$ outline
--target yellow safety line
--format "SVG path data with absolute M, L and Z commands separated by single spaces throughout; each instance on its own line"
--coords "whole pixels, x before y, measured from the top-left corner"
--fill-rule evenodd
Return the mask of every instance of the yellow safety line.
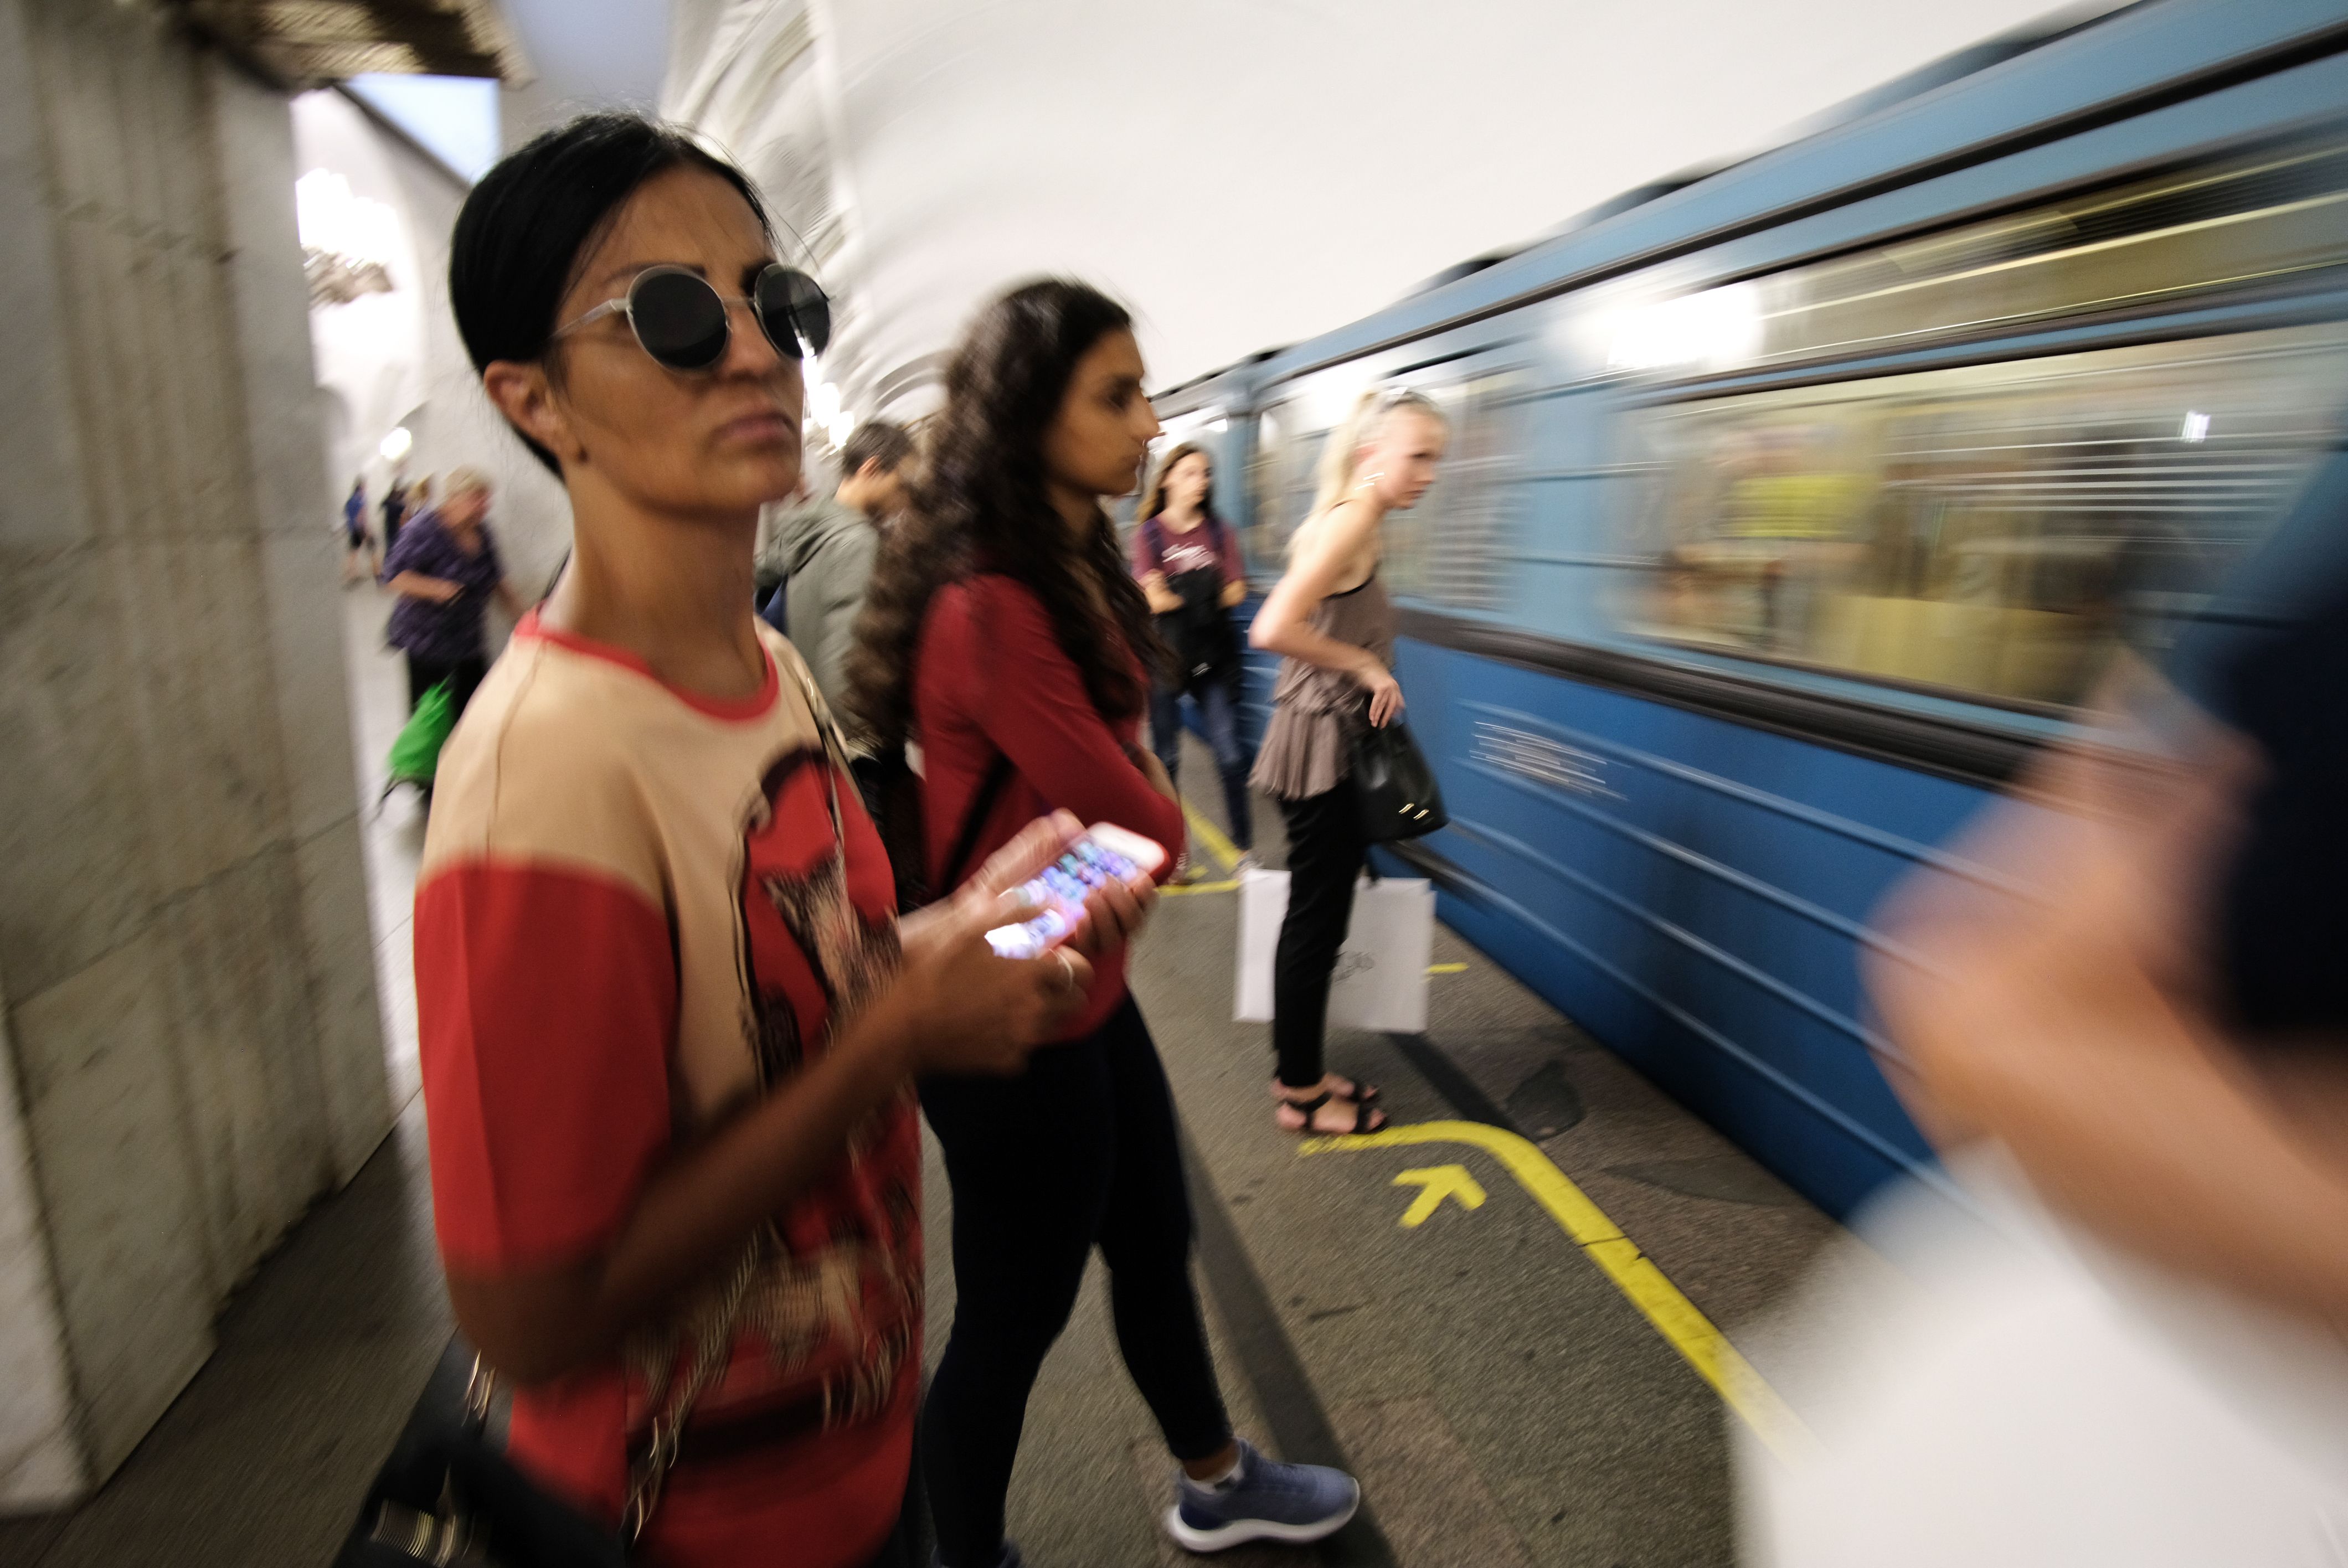
M 1169 885 L 1159 889 L 1162 896 L 1179 896 L 1228 892 L 1237 889 L 1241 885 L 1237 880 L 1221 880 L 1184 885 Z
M 1221 870 L 1228 876 L 1237 866 L 1241 854 L 1233 844 L 1210 821 L 1199 813 L 1185 801 L 1183 810 L 1192 834 L 1218 863 Z
M 1426 971 L 1429 975 L 1453 974 L 1465 972 L 1469 966 L 1463 962 L 1430 964 Z
M 1530 1142 L 1514 1133 L 1480 1122 L 1447 1121 L 1391 1127 L 1367 1135 L 1309 1139 L 1299 1147 L 1303 1155 L 1450 1142 L 1473 1145 L 1493 1155 L 1774 1452 L 1791 1460 L 1811 1449 L 1816 1441 L 1796 1414 L 1715 1327 L 1597 1205 Z

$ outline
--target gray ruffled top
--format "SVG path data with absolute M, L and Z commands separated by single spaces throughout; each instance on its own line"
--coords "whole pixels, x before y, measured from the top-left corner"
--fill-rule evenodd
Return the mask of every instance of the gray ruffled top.
M 1253 786 L 1278 798 L 1294 800 L 1320 794 L 1334 787 L 1350 771 L 1350 736 L 1365 720 L 1367 694 L 1352 676 L 1292 658 L 1283 659 L 1274 686 L 1272 710 L 1251 778 Z M 1358 588 L 1323 599 L 1308 621 L 1322 635 L 1368 650 L 1385 666 L 1392 667 L 1397 615 L 1375 572 Z

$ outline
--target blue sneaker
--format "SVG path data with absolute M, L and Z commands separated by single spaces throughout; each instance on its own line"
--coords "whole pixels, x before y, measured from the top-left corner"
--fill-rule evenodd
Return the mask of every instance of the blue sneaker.
M 1331 1468 L 1267 1460 L 1242 1439 L 1237 1473 L 1218 1486 L 1205 1486 L 1182 1476 L 1178 1482 L 1179 1499 L 1164 1518 L 1167 1531 L 1179 1544 L 1193 1553 L 1212 1553 L 1260 1539 L 1295 1543 L 1317 1542 L 1342 1528 L 1358 1510 L 1361 1488 L 1353 1478 Z

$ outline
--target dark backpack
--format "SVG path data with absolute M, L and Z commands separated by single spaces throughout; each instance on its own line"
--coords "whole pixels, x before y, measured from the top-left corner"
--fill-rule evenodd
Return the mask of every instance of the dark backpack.
M 1012 773 L 1009 756 L 999 753 L 969 806 L 937 887 L 929 879 L 922 778 L 912 771 L 902 745 L 860 759 L 854 770 L 868 811 L 891 862 L 900 915 L 925 907 L 957 886 L 969 868 L 979 836 Z
M 1220 598 L 1224 580 L 1220 571 L 1200 569 L 1167 579 L 1169 589 L 1183 598 L 1181 609 L 1162 613 L 1157 618 L 1161 635 L 1173 651 L 1179 672 L 1179 684 L 1184 690 L 1209 680 L 1227 679 L 1238 667 L 1239 649 L 1236 634 Z M 1148 548 L 1162 562 L 1165 557 L 1166 533 L 1158 518 L 1152 518 L 1142 524 Z M 1219 560 L 1228 546 L 1221 521 L 1210 512 L 1201 519 Z

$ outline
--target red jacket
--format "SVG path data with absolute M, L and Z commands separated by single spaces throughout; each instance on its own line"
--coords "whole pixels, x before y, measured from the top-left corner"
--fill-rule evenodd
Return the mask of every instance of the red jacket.
M 985 573 L 940 589 L 927 612 L 916 660 L 913 713 L 924 763 L 924 825 L 933 883 L 938 880 L 971 804 L 997 753 L 1009 756 L 1014 770 L 982 830 L 964 876 L 1037 816 L 1066 808 L 1086 825 L 1106 821 L 1151 838 L 1168 849 L 1157 879 L 1169 877 L 1187 839 L 1180 805 L 1159 793 L 1127 754 L 1138 740 L 1139 714 L 1114 727 L 1095 708 L 1077 669 L 1060 648 L 1042 604 L 1028 588 L 1005 576 Z M 1126 994 L 1124 955 L 1098 963 L 1086 1005 L 1063 1038 L 1073 1039 L 1098 1028 Z

